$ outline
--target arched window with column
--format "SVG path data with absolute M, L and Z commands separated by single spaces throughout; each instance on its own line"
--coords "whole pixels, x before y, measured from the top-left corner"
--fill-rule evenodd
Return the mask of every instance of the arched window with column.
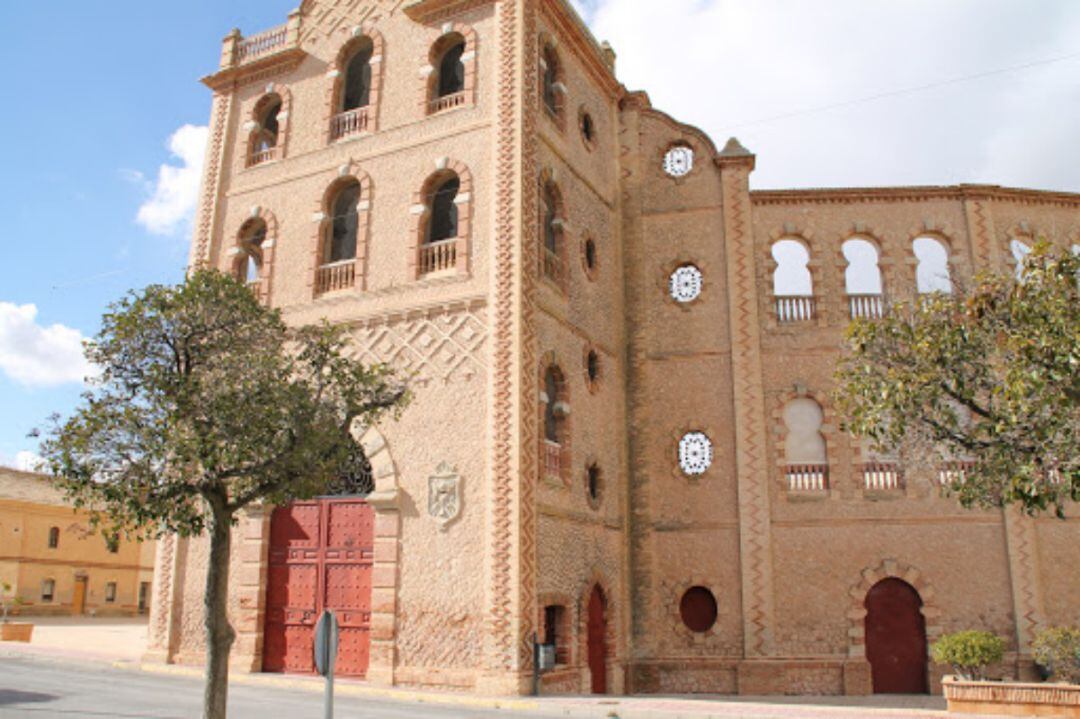
M 455 271 L 460 274 L 467 273 L 470 241 L 472 182 L 471 173 L 463 163 L 447 158 L 440 158 L 436 163 L 437 170 L 429 176 L 414 196 L 413 214 L 414 220 L 412 246 L 410 250 L 410 274 L 414 280 L 446 272 Z
M 540 450 L 540 462 L 543 479 L 565 483 L 569 466 L 569 446 L 570 442 L 569 419 L 570 410 L 568 392 L 564 375 L 560 367 L 552 362 L 545 367 L 542 378 L 541 403 L 543 433 Z
M 539 73 L 541 84 L 540 90 L 542 103 L 546 112 L 561 130 L 565 127 L 566 88 L 564 81 L 562 63 L 554 41 L 550 38 L 541 38 L 540 63 Z
M 566 248 L 565 231 L 564 204 L 561 191 L 549 174 L 541 176 L 539 206 L 540 264 L 541 276 L 551 281 L 565 290 L 567 277 L 565 255 Z
M 233 267 L 233 272 L 236 279 L 246 284 L 251 288 L 256 289 L 262 278 L 263 260 L 263 246 L 267 237 L 267 226 L 265 221 L 260 218 L 253 218 L 243 225 L 239 234 L 236 257 Z
M 952 283 L 949 262 L 949 249 L 940 239 L 930 236 L 921 236 L 912 241 L 912 250 L 917 260 L 916 275 L 916 285 L 918 294 L 929 294 L 937 292 L 948 294 L 952 293 Z
M 777 323 L 783 324 L 808 321 L 816 317 L 816 304 L 813 291 L 813 279 L 809 267 L 810 253 L 803 241 L 793 238 L 783 238 L 774 243 L 771 248 L 771 254 L 776 266 L 773 275 L 773 290 Z
M 428 79 L 425 99 L 426 113 L 432 115 L 471 104 L 473 100 L 476 69 L 476 34 L 470 27 L 454 23 L 448 27 L 446 32 L 433 43 L 429 52 L 427 69 Z
M 841 249 L 846 262 L 845 273 L 845 286 L 851 319 L 877 319 L 883 317 L 885 309 L 884 302 L 882 277 L 879 265 L 879 251 L 874 243 L 863 237 L 854 237 L 844 242 Z
M 823 492 L 829 490 L 829 477 L 826 444 L 822 431 L 824 412 L 818 402 L 809 397 L 797 397 L 785 403 L 782 413 L 784 428 L 784 457 L 788 490 L 798 492 Z
M 352 288 L 356 285 L 358 248 L 360 242 L 361 218 L 360 207 L 364 188 L 356 177 L 347 177 L 331 188 L 326 199 L 318 266 L 316 270 L 315 295 Z
M 249 141 L 248 166 L 254 166 L 280 159 L 281 155 L 279 148 L 281 137 L 281 116 L 283 109 L 283 101 L 280 95 L 276 93 L 270 93 L 262 98 L 256 105 L 251 124 L 252 128 Z
M 332 64 L 329 73 L 333 80 L 330 97 L 329 141 L 335 141 L 375 131 L 376 129 L 382 70 L 382 36 L 365 22 L 352 39 L 343 46 Z

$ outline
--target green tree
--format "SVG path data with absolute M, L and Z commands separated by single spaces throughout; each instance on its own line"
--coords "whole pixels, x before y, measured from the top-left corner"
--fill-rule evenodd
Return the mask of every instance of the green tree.
M 223 274 L 202 269 L 177 286 L 151 286 L 110 306 L 99 334 L 86 345 L 86 355 L 102 371 L 70 419 L 54 418 L 42 443 L 42 454 L 57 483 L 77 506 L 87 508 L 107 536 L 196 536 L 208 531 L 210 547 L 205 596 L 207 648 L 204 718 L 225 718 L 227 701 L 228 659 L 235 634 L 227 619 L 227 601 L 231 531 L 242 508 L 257 502 L 280 504 L 318 494 L 332 481 L 352 471 L 363 456 L 351 434 L 354 423 L 372 424 L 388 413 L 396 414 L 408 399 L 404 384 L 385 366 L 367 367 L 347 357 L 347 339 L 342 330 L 326 324 L 289 330 L 277 311 L 262 307 L 242 284 Z
M 952 472 L 949 488 L 965 507 L 1016 504 L 1033 514 L 1053 509 L 1062 517 L 1067 502 L 1080 500 L 1080 259 L 1070 253 L 1055 253 L 1047 243 L 1039 242 L 1025 261 L 1019 279 L 988 274 L 977 277 L 970 288 L 928 295 L 894 305 L 883 320 L 857 320 L 848 327 L 846 338 L 851 351 L 837 367 L 835 399 L 848 431 L 870 440 L 877 451 L 896 453 L 909 463 L 963 462 L 961 471 Z

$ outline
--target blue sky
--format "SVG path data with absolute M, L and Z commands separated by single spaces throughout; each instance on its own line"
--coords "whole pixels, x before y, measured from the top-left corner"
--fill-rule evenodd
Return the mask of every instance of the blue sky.
M 719 146 L 732 133 L 759 156 L 754 187 L 785 187 L 983 182 L 1080 192 L 1080 3 L 1075 0 L 906 0 L 902 4 L 856 0 L 579 0 L 598 38 L 611 41 L 619 55 L 619 76 L 632 89 L 647 89 L 655 105 L 711 133 Z M 0 463 L 14 464 L 36 445 L 24 435 L 54 411 L 69 413 L 81 390 L 78 338 L 94 334 L 106 305 L 130 288 L 180 279 L 186 262 L 191 208 L 211 94 L 197 80 L 216 68 L 221 38 L 234 26 L 249 34 L 282 23 L 297 0 L 111 0 L 99 3 L 57 0 L 5 6 L 5 38 L 0 50 L 14 102 L 0 116 L 0 132 L 6 141 L 0 171 Z
M 161 2 L 157 0 L 111 0 L 101 3 L 59 0 L 52 2 L 12 3 L 4 7 L 5 40 L 0 46 L 0 62 L 8 70 L 9 98 L 15 101 L 0 116 L 0 136 L 5 137 L 4 158 L 0 165 L 0 336 L 7 330 L 8 347 L 0 346 L 0 462 L 13 463 L 18 452 L 35 449 L 24 435 L 53 411 L 69 412 L 82 387 L 71 380 L 70 337 L 57 337 L 47 329 L 58 323 L 88 336 L 95 332 L 105 306 L 129 288 L 180 279 L 186 259 L 188 233 L 182 222 L 169 234 L 154 234 L 135 220 L 163 163 L 179 164 L 166 147 L 169 137 L 185 124 L 206 125 L 211 94 L 197 79 L 215 69 L 222 37 L 233 27 L 260 28 L 282 23 L 292 4 L 289 0 Z M 17 313 L 11 307 L 36 306 L 36 325 L 26 323 L 26 312 Z M 17 357 L 37 341 L 40 353 Z

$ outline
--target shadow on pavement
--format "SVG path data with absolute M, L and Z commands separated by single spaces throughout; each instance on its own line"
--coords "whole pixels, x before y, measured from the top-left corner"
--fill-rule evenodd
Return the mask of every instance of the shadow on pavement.
M 55 695 L 36 692 L 29 692 L 14 690 L 0 688 L 0 706 L 13 704 L 34 703 L 41 703 L 54 701 L 60 697 Z

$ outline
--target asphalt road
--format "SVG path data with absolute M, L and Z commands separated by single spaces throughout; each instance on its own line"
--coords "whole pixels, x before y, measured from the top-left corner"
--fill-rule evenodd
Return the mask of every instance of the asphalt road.
M 157 719 L 184 719 L 201 717 L 202 681 L 191 678 L 143 673 L 90 665 L 82 666 L 38 658 L 4 657 L 0 659 L 0 717 L 26 717 L 32 719 L 86 717 Z M 229 719 L 319 719 L 323 718 L 322 695 L 308 691 L 238 685 L 230 686 Z M 513 717 L 514 712 L 400 703 L 351 697 L 336 697 L 335 716 L 340 719 L 484 719 Z

